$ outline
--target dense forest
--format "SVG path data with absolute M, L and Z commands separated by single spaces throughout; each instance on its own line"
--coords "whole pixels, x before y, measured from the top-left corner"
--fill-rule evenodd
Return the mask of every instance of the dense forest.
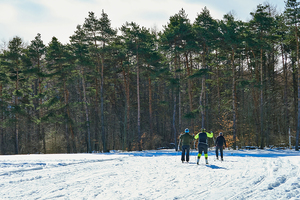
M 45 46 L 39 33 L 28 45 L 18 35 L 0 48 L 0 154 L 101 152 L 106 152 L 113 149 L 127 151 L 170 147 L 177 148 L 179 135 L 188 127 L 191 134 L 198 133 L 201 128 L 214 132 L 215 138 L 221 131 L 232 148 L 241 148 L 245 146 L 270 147 L 288 147 L 290 143 L 298 151 L 300 122 L 300 84 L 299 43 L 300 3 L 295 0 L 287 0 L 284 12 L 279 14 L 271 4 L 259 4 L 255 12 L 250 13 L 251 19 L 247 22 L 236 20 L 233 14 L 225 14 L 222 20 L 213 19 L 207 8 L 202 8 L 193 23 L 183 9 L 169 18 L 169 22 L 159 31 L 143 27 L 133 22 L 126 22 L 121 28 L 113 29 L 108 16 L 103 10 L 100 17 L 95 16 L 94 12 L 89 12 L 82 25 L 78 25 L 67 44 L 62 44 L 56 36 Z

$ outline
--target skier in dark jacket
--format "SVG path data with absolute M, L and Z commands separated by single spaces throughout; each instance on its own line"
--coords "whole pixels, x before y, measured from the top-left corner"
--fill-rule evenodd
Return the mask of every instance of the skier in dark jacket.
M 216 157 L 218 160 L 218 149 L 220 149 L 221 160 L 223 161 L 223 145 L 224 143 L 226 148 L 227 147 L 225 138 L 224 137 L 222 132 L 220 132 L 218 137 L 217 137 L 215 142 L 216 150 Z
M 185 134 L 182 134 L 180 137 L 180 139 L 182 143 L 182 150 L 181 161 L 184 162 L 185 160 L 185 151 L 186 153 L 186 161 L 189 162 L 189 157 L 190 145 L 191 141 L 195 138 L 189 134 L 189 130 L 187 127 L 185 130 Z
M 202 154 L 203 151 L 204 153 L 206 164 L 208 164 L 208 149 L 207 138 L 213 138 L 213 132 L 209 133 L 207 131 L 206 133 L 204 127 L 203 129 L 202 127 L 201 132 L 200 132 L 193 138 L 198 139 L 199 139 L 198 146 L 198 153 L 197 164 L 199 164 L 199 161 Z

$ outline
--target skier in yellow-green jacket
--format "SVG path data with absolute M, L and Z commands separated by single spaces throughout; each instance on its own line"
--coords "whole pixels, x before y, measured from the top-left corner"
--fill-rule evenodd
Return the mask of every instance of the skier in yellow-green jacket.
M 200 132 L 193 138 L 198 139 L 198 151 L 197 164 L 199 164 L 199 161 L 202 154 L 203 151 L 204 153 L 206 164 L 208 164 L 208 149 L 207 138 L 213 138 L 213 132 L 210 133 L 206 132 L 204 128 L 203 129 L 202 127 L 201 132 Z

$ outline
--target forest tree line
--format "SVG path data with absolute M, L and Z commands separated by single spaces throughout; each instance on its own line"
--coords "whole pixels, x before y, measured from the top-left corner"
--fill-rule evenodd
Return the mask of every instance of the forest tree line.
M 154 149 L 161 147 L 177 147 L 179 135 L 188 127 L 191 134 L 197 134 L 202 127 L 209 131 L 213 131 L 215 137 L 222 131 L 232 148 L 248 146 L 268 147 L 277 146 L 287 147 L 291 138 L 291 143 L 298 151 L 300 122 L 300 88 L 299 41 L 300 3 L 295 0 L 287 0 L 284 12 L 279 14 L 275 7 L 269 4 L 258 5 L 255 12 L 250 13 L 251 20 L 247 22 L 235 19 L 234 14 L 228 13 L 220 20 L 214 19 L 205 6 L 192 23 L 183 9 L 169 18 L 169 22 L 159 31 L 143 27 L 133 22 L 127 22 L 118 29 L 112 28 L 107 14 L 103 10 L 99 19 L 94 12 L 89 12 L 83 24 L 77 26 L 68 43 L 63 45 L 55 36 L 46 46 L 39 33 L 28 45 L 17 35 L 0 49 L 0 154 L 46 153 L 106 152 L 113 149 L 122 150 L 131 150 Z

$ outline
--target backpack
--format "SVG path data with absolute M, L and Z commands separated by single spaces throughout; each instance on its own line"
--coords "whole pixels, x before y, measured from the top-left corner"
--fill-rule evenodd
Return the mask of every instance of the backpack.
M 201 132 L 199 135 L 199 143 L 207 143 L 207 134 L 205 132 Z

